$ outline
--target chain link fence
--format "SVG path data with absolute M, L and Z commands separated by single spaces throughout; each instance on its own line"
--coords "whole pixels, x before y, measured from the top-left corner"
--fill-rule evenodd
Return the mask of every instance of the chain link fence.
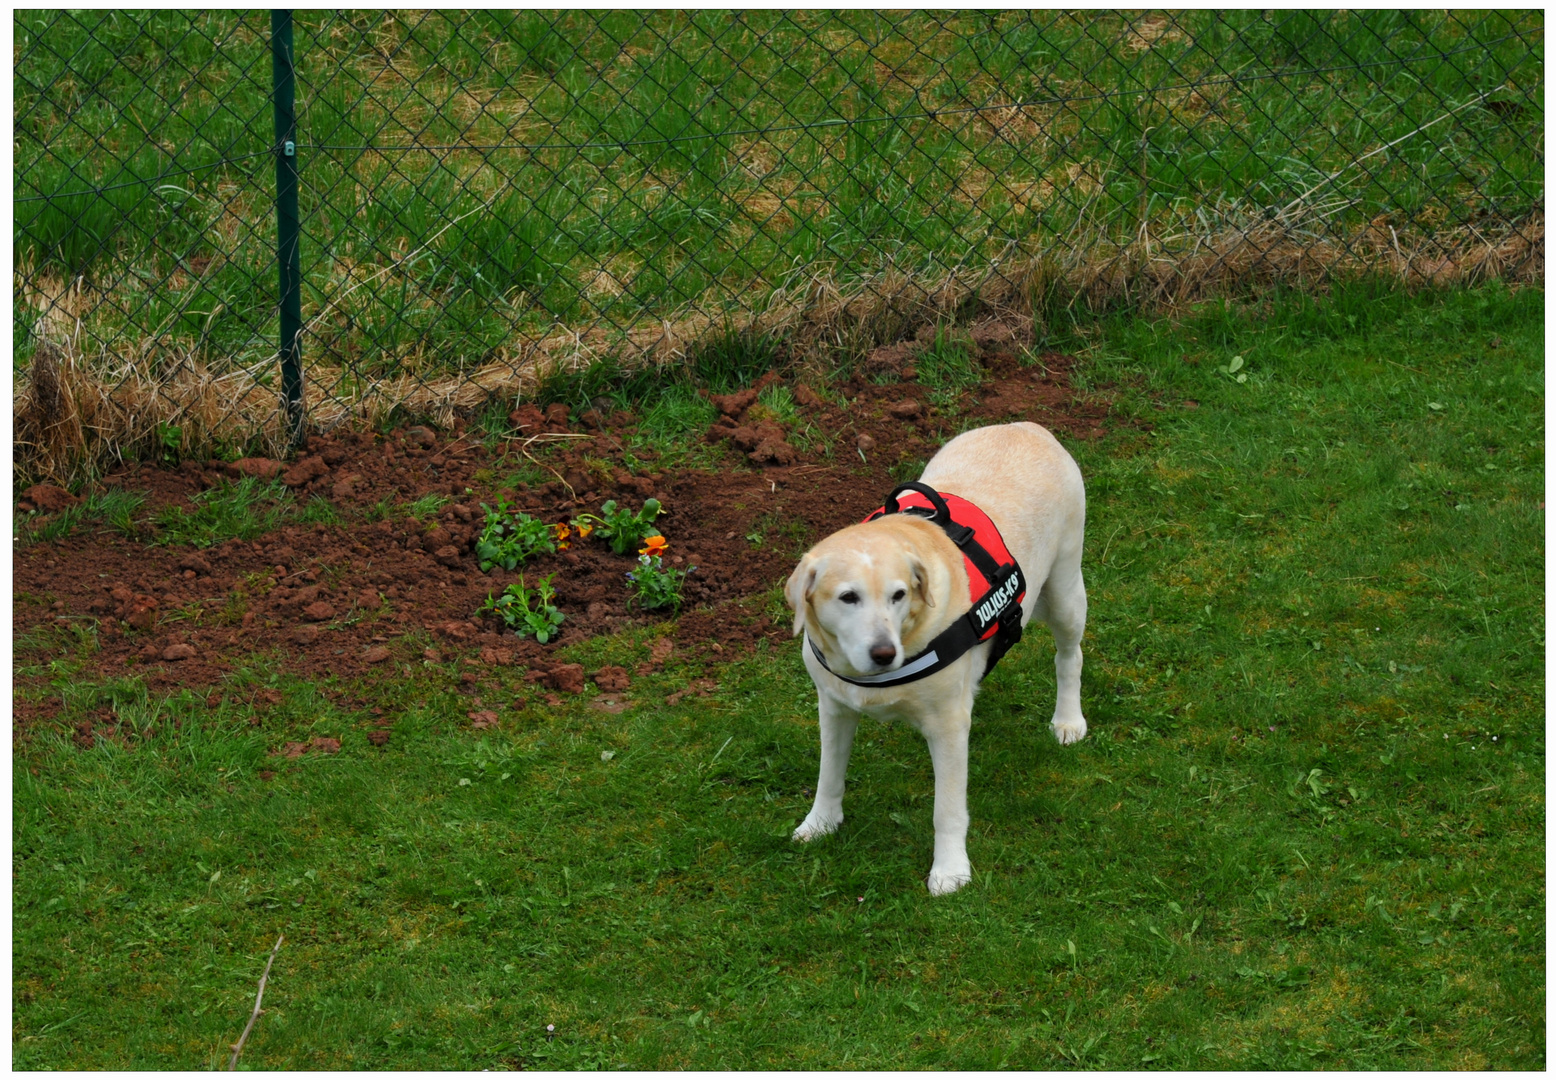
M 549 373 L 600 363 L 675 377 L 756 342 L 796 363 L 838 365 L 923 326 L 995 312 L 1035 327 L 1120 305 L 1176 306 L 1280 286 L 1320 289 L 1336 275 L 1383 273 L 1406 285 L 1543 280 L 1543 12 L 862 13 L 858 12 L 285 12 L 76 10 L 15 12 L 13 352 L 18 473 L 66 480 L 148 447 L 192 455 L 288 447 L 288 395 L 312 430 L 400 413 L 441 419 L 534 395 Z M 295 227 L 277 209 L 289 179 L 296 184 Z

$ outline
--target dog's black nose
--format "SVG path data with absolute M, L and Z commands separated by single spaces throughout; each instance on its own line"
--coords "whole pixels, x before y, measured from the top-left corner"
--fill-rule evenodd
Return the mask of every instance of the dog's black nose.
M 884 666 L 889 664 L 895 659 L 897 650 L 893 645 L 888 643 L 874 646 L 870 649 L 870 657 L 877 665 Z

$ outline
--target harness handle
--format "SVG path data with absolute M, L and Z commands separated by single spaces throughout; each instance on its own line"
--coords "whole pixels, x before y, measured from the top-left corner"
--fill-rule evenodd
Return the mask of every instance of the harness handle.
M 933 512 L 929 519 L 933 523 L 938 524 L 958 547 L 978 560 L 979 569 L 987 576 L 994 572 L 996 564 L 979 548 L 975 554 L 968 545 L 972 543 L 975 532 L 971 527 L 954 521 L 947 503 L 940 493 L 928 485 L 917 481 L 902 483 L 892 490 L 879 514 L 872 518 L 901 512 L 897 496 L 904 491 L 914 491 L 924 496 L 932 504 Z M 922 508 L 910 507 L 910 511 Z
M 933 520 L 944 526 L 951 523 L 952 519 L 949 507 L 940 493 L 928 485 L 917 481 L 911 481 L 899 485 L 891 491 L 884 505 L 884 513 L 888 515 L 899 512 L 898 495 L 905 491 L 914 491 L 926 497 L 932 505 L 935 512 Z

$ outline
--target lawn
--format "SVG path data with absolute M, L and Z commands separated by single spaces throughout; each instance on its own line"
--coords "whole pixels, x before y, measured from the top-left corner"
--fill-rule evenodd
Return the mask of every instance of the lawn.
M 13 1057 L 16 1068 L 204 1068 L 225 1064 L 273 942 L 285 935 L 243 1063 L 251 1068 L 782 1068 L 1541 1069 L 1545 1068 L 1543 292 L 1493 287 L 1412 297 L 1357 285 L 1320 302 L 1294 296 L 1243 309 L 1213 305 L 1175 322 L 1119 317 L 1081 324 L 1052 345 L 1077 352 L 1090 385 L 1115 387 L 1119 412 L 1148 422 L 1072 448 L 1088 481 L 1086 741 L 1061 750 L 1047 731 L 1055 682 L 1047 633 L 1032 633 L 989 678 L 974 714 L 970 784 L 972 885 L 947 899 L 927 896 L 933 774 L 920 738 L 881 724 L 860 729 L 841 833 L 803 848 L 786 838 L 807 809 L 817 761 L 814 700 L 794 642 L 708 670 L 677 662 L 637 684 L 624 714 L 593 709 L 586 694 L 549 708 L 513 670 L 506 685 L 529 701 L 499 733 L 470 733 L 454 661 L 355 683 L 303 684 L 264 654 L 217 691 L 153 696 L 132 679 L 99 685 L 72 676 L 89 631 L 25 657 L 52 672 L 61 717 L 17 743 L 13 758 Z M 78 749 L 71 723 L 111 702 L 142 737 Z M 645 631 L 575 647 L 580 663 L 636 665 L 652 644 Z M 340 737 L 340 754 L 267 757 L 281 740 Z M 396 718 L 388 746 L 371 747 L 361 725 L 375 707 Z M 665 695 L 710 676 L 718 691 L 666 705 Z M 260 727 L 245 701 L 277 691 Z

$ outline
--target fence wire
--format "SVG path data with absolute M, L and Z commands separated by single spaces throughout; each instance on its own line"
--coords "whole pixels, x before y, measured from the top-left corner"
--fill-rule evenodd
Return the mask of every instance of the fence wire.
M 1336 274 L 1384 273 L 1407 285 L 1543 278 L 1543 12 L 952 13 L 298 11 L 293 17 L 301 242 L 303 402 L 312 429 L 393 413 L 440 418 L 533 394 L 546 373 L 599 362 L 681 371 L 735 340 L 780 342 L 792 360 L 841 363 L 921 326 L 995 310 L 1035 326 L 1116 305 L 1179 305 L 1281 285 L 1320 290 Z M 287 428 L 278 364 L 276 170 L 270 12 L 16 11 L 13 333 L 18 470 L 71 477 L 149 445 L 199 455 L 285 449 Z

